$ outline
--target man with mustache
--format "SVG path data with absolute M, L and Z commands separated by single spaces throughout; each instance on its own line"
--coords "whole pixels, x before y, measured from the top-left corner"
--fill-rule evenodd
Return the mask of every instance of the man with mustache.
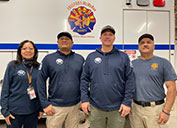
M 67 32 L 60 32 L 57 36 L 58 49 L 56 52 L 49 54 L 45 56 L 39 68 L 38 78 L 37 82 L 38 88 L 39 98 L 41 102 L 43 109 L 47 116 L 47 120 L 46 122 L 47 128 L 62 128 L 63 124 L 66 128 L 78 128 L 79 122 L 79 117 L 80 95 L 80 78 L 84 61 L 84 58 L 80 55 L 76 53 L 71 49 L 74 43 L 73 39 L 71 34 Z M 46 82 L 48 78 L 48 88 L 47 90 Z
M 166 124 L 170 117 L 170 112 L 174 102 L 176 93 L 176 86 L 175 81 L 177 78 L 176 74 L 172 66 L 169 61 L 163 58 L 154 55 L 153 52 L 155 48 L 154 41 L 154 37 L 150 34 L 144 34 L 138 39 L 139 47 L 140 57 L 133 61 L 133 65 L 134 69 L 136 84 L 134 99 L 132 106 L 132 112 L 130 115 L 130 123 L 132 128 L 168 128 L 167 124 Z M 167 89 L 167 93 L 165 96 L 164 84 L 166 85 Z

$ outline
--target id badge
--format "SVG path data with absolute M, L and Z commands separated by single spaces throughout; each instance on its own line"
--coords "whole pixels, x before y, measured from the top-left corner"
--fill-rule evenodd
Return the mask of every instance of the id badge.
M 27 93 L 29 96 L 30 100 L 37 98 L 36 97 L 35 91 L 33 87 L 28 87 L 27 89 Z

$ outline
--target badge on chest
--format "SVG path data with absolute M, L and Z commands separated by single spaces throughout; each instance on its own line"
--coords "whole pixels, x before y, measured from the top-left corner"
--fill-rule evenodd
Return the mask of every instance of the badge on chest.
M 30 100 L 32 100 L 36 98 L 36 96 L 34 88 L 31 86 L 30 85 L 27 89 L 27 93 L 29 96 Z

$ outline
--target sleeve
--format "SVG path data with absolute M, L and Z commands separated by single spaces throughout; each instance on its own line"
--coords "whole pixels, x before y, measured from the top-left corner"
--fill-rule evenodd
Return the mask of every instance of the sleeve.
M 123 104 L 127 106 L 131 106 L 132 100 L 134 95 L 135 89 L 135 77 L 134 75 L 132 62 L 130 60 L 128 56 L 126 57 L 125 66 L 125 80 L 126 78 L 125 87 L 125 92 L 124 99 L 122 103 Z
M 89 102 L 89 95 L 88 97 L 89 91 L 90 78 L 89 67 L 89 63 L 88 59 L 89 61 L 88 56 L 83 67 L 81 78 L 81 83 L 80 87 L 81 93 L 81 99 L 82 103 L 87 102 Z
M 8 105 L 9 107 L 8 102 L 10 89 L 10 85 L 12 81 L 12 74 L 14 70 L 12 63 L 9 63 L 6 69 L 3 81 L 1 93 L 1 108 L 2 106 L 1 110 L 1 114 L 2 113 L 4 117 L 6 117 L 10 115 L 10 113 L 8 109 Z
M 44 108 L 45 108 L 49 106 L 50 104 L 50 102 L 48 101 L 46 89 L 47 88 L 46 86 L 46 82 L 49 75 L 48 66 L 47 60 L 46 57 L 45 57 L 39 67 L 39 69 L 37 79 L 37 83 L 38 87 L 37 85 L 38 91 L 39 99 L 41 103 L 43 109 Z
M 164 65 L 163 69 L 164 73 L 163 72 L 164 78 L 164 80 L 167 81 L 177 80 L 177 76 L 173 67 L 169 61 L 165 59 L 164 61 Z

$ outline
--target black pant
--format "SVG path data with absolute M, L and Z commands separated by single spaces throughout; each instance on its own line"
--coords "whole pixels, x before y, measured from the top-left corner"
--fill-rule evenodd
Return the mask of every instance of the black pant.
M 37 112 L 29 115 L 19 115 L 11 114 L 16 118 L 14 119 L 10 119 L 11 125 L 6 127 L 9 128 L 22 128 L 23 125 L 23 128 L 37 128 L 38 116 L 39 113 Z

